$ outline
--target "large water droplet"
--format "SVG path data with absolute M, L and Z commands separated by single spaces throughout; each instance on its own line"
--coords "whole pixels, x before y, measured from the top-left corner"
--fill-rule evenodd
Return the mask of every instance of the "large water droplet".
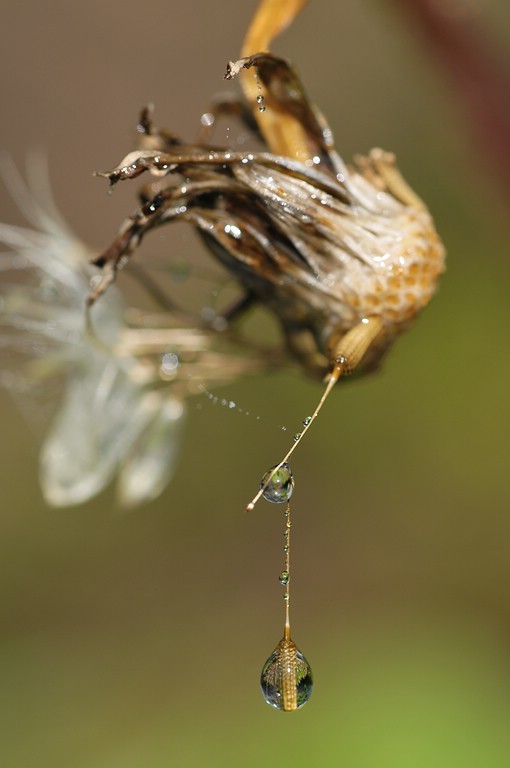
M 261 676 L 261 688 L 266 702 L 275 708 L 284 711 L 295 711 L 304 705 L 310 698 L 313 687 L 312 671 L 306 659 L 291 639 L 284 637 L 264 664 Z
M 288 501 L 292 495 L 294 486 L 294 481 L 290 467 L 287 463 L 283 463 L 278 469 L 278 465 L 270 469 L 263 477 L 261 483 L 261 488 L 264 488 L 262 495 L 267 500 L 273 503 L 282 503 Z
M 280 584 L 284 585 L 284 586 L 288 585 L 289 581 L 289 572 L 287 571 L 283 571 L 280 573 L 279 580 Z

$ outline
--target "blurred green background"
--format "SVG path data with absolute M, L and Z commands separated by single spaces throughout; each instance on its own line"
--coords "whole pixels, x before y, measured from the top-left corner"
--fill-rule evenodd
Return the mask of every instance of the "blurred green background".
M 259 670 L 281 636 L 283 608 L 277 575 L 281 567 L 281 514 L 263 504 L 249 517 L 242 511 L 266 468 L 277 460 L 319 395 L 318 385 L 289 373 L 238 383 L 218 392 L 261 419 L 212 406 L 206 398 L 192 402 L 177 477 L 160 500 L 130 515 L 118 515 L 111 490 L 81 508 L 55 511 L 44 506 L 37 484 L 37 439 L 2 392 L 0 555 L 0 744 L 1 763 L 12 768 L 78 768 L 312 765 L 358 768 L 502 768 L 510 764 L 510 532 L 508 480 L 509 391 L 508 204 L 469 133 L 466 117 L 442 72 L 412 27 L 385 0 L 316 0 L 274 48 L 295 62 L 311 95 L 329 118 L 344 158 L 378 145 L 396 152 L 404 175 L 430 206 L 450 257 L 439 295 L 409 334 L 401 339 L 379 376 L 339 388 L 292 462 L 297 484 L 293 516 L 293 636 L 313 667 L 316 687 L 310 704 L 290 717 L 266 706 L 258 689 Z M 120 189 L 112 199 L 91 171 L 111 167 L 131 146 L 131 132 L 142 104 L 155 101 L 157 122 L 192 140 L 211 96 L 222 90 L 225 61 L 235 57 L 255 3 L 193 1 L 182 3 L 30 1 L 4 9 L 1 53 L 2 145 L 22 166 L 29 148 L 43 148 L 49 157 L 55 194 L 62 211 L 81 237 L 97 249 L 107 243 L 134 201 L 134 188 Z M 509 52 L 508 4 L 503 0 L 470 3 L 497 50 Z M 198 245 L 182 234 L 172 241 L 184 259 Z M 0 219 L 19 223 L 19 212 L 2 196 Z

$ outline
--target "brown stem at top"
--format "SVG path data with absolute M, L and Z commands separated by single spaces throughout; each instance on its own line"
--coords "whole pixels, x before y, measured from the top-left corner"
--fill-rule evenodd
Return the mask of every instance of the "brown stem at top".
M 480 27 L 480 22 L 459 14 L 448 13 L 445 9 L 448 4 L 438 0 L 392 0 L 418 27 L 434 56 L 442 65 L 454 87 L 456 95 L 463 106 L 471 129 L 479 145 L 479 154 L 483 161 L 484 156 L 491 163 L 493 175 L 503 184 L 506 193 L 510 195 L 510 75 L 506 63 L 498 54 Z

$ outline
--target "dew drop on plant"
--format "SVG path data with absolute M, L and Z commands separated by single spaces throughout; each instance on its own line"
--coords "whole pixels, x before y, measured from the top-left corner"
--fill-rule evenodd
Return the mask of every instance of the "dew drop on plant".
M 204 113 L 201 117 L 201 124 L 205 127 L 210 127 L 214 124 L 215 120 L 214 114 L 210 113 Z
M 170 378 L 175 375 L 180 363 L 178 355 L 172 352 L 168 352 L 163 354 L 161 360 L 160 369 L 162 376 Z
M 278 710 L 287 711 L 295 711 L 304 705 L 310 698 L 313 688 L 312 670 L 307 660 L 294 643 L 290 637 L 284 637 L 264 664 L 261 675 L 261 689 L 266 702 Z
M 287 571 L 283 571 L 280 573 L 279 580 L 280 584 L 284 585 L 285 587 L 289 582 L 289 572 Z
M 262 494 L 265 499 L 273 503 L 283 503 L 288 501 L 292 495 L 294 486 L 294 481 L 290 467 L 286 462 L 279 467 L 277 465 L 269 470 L 263 477 L 261 482 Z

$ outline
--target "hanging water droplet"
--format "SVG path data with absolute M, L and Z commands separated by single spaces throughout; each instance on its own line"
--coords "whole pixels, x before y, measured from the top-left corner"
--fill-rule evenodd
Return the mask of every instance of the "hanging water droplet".
M 259 106 L 259 110 L 260 112 L 264 112 L 266 108 L 264 104 L 264 96 L 260 95 L 258 95 L 256 100 Z
M 309 425 L 312 420 L 312 418 L 311 416 L 307 416 L 303 421 L 303 426 L 305 427 Z
M 284 711 L 295 711 L 304 705 L 310 698 L 313 687 L 312 671 L 305 657 L 290 638 L 284 637 L 264 664 L 261 676 L 261 688 L 266 702 L 275 708 Z
M 260 488 L 264 488 L 262 495 L 268 501 L 275 503 L 282 503 L 288 501 L 292 495 L 294 486 L 294 481 L 290 467 L 286 462 L 279 467 L 277 465 L 269 470 L 262 479 Z
M 280 573 L 279 580 L 280 584 L 284 585 L 285 587 L 289 582 L 289 572 L 287 571 L 283 571 Z

